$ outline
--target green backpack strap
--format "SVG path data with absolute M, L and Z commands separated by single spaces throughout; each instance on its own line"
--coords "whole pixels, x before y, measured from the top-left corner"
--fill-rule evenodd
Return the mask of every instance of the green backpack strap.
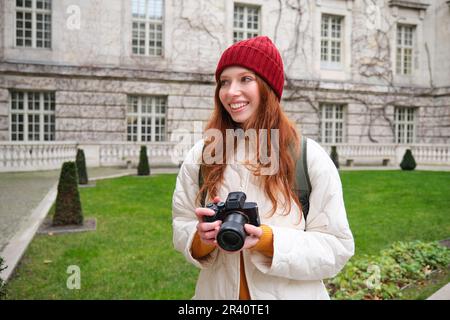
M 309 176 L 308 172 L 307 159 L 307 138 L 301 135 L 301 157 L 298 158 L 296 164 L 296 192 L 300 202 L 302 206 L 303 214 L 306 221 L 309 210 L 309 199 L 311 191 L 311 185 Z
M 203 174 L 203 164 L 201 163 L 199 167 L 198 179 L 199 191 L 203 185 L 204 181 Z M 201 207 L 205 207 L 206 202 L 205 204 L 207 193 L 207 192 L 208 191 L 204 190 L 201 195 L 200 199 L 200 203 Z M 206 146 L 204 144 L 202 154 Z

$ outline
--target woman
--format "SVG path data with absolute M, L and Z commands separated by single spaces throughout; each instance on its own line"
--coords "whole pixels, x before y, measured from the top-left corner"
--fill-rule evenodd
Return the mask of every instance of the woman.
M 330 299 L 322 280 L 336 275 L 354 253 L 354 241 L 347 221 L 339 175 L 335 166 L 324 150 L 312 140 L 308 139 L 307 162 L 312 189 L 307 222 L 303 217 L 300 203 L 294 191 L 296 159 L 299 155 L 299 137 L 294 126 L 287 118 L 280 105 L 284 82 L 284 71 L 280 53 L 268 37 L 262 36 L 235 43 L 222 54 L 216 70 L 215 109 L 205 131 L 213 129 L 216 134 L 215 138 L 201 140 L 190 150 L 179 172 L 173 198 L 173 239 L 175 248 L 184 254 L 188 261 L 201 269 L 195 292 L 194 299 Z M 205 216 L 212 216 L 215 212 L 200 205 L 202 194 L 206 192 L 206 202 L 216 202 L 225 200 L 229 192 L 242 191 L 248 196 L 246 200 L 258 204 L 261 225 L 245 224 L 246 238 L 242 249 L 232 252 L 224 251 L 215 239 L 223 221 L 205 222 Z M 225 137 L 229 130 L 257 131 L 258 139 L 250 147 L 256 157 L 244 157 L 246 161 L 233 161 L 237 154 L 246 153 L 245 143 L 230 148 Z M 260 145 L 265 143 L 271 146 L 275 143 L 277 147 L 270 152 L 270 163 L 262 161 Z M 275 162 L 279 162 L 268 175 L 261 172 Z M 274 133 L 260 140 L 262 129 Z M 200 162 L 203 183 L 200 188 L 199 182 Z M 210 162 L 211 157 L 219 161 Z M 222 137 L 217 138 L 217 133 L 221 133 Z

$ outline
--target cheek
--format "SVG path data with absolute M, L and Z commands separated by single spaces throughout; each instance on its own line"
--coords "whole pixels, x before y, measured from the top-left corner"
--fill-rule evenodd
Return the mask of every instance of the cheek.
M 223 105 L 225 105 L 224 101 L 226 94 L 224 91 L 225 90 L 220 89 L 222 90 L 219 90 L 219 98 Z
M 258 109 L 260 104 L 260 99 L 259 95 L 254 95 L 253 98 L 253 105 L 255 109 Z

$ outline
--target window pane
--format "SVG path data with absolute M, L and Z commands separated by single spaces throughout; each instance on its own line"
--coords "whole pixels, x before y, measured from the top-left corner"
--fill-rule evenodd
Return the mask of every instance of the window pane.
M 344 142 L 344 106 L 336 104 L 323 104 L 320 109 L 321 121 L 320 125 L 322 136 L 320 140 L 326 143 L 339 143 Z
M 22 1 L 16 1 L 16 46 L 26 47 L 51 48 L 51 0 L 35 0 L 35 8 L 33 8 L 31 0 L 24 0 Z M 33 36 L 35 38 L 35 42 L 33 45 Z M 33 15 L 34 17 L 34 23 L 33 20 Z
M 162 56 L 163 36 L 162 38 L 163 27 L 162 23 L 163 19 L 164 4 L 163 0 L 132 0 L 132 13 L 134 21 L 132 23 L 132 54 Z
M 12 121 L 11 125 L 12 130 L 11 131 L 11 140 L 16 141 L 22 141 L 23 139 L 23 132 L 24 118 L 22 114 L 14 114 L 14 112 L 11 116 L 11 121 Z
M 145 18 L 145 9 L 146 1 L 144 0 L 133 0 L 132 3 L 132 12 L 133 18 Z
M 149 0 L 147 4 L 147 17 L 150 19 L 156 19 L 161 20 L 163 16 L 163 4 L 162 0 Z
M 397 25 L 397 37 L 396 60 L 396 73 L 408 75 L 412 74 L 412 67 L 413 55 L 415 26 Z
M 32 43 L 32 14 L 28 12 L 16 12 L 16 46 L 24 46 L 31 47 Z
M 245 39 L 257 36 L 259 35 L 260 8 L 259 7 L 239 5 L 235 5 L 234 9 L 233 20 L 233 41 L 236 42 Z
M 137 124 L 138 118 L 135 116 L 128 116 L 127 119 L 127 140 L 130 141 L 137 141 L 137 132 L 138 134 L 137 128 L 138 128 Z
M 342 31 L 343 17 L 339 16 L 322 15 L 321 22 L 321 61 L 328 62 L 341 63 L 341 53 Z
M 127 141 L 165 141 L 164 131 L 165 133 L 165 107 L 167 103 L 167 98 L 163 97 L 143 96 L 128 96 L 127 119 Z M 130 112 L 136 110 L 133 116 Z
M 13 91 L 11 94 L 11 140 L 16 141 L 50 141 L 55 139 L 55 100 L 53 92 L 21 92 Z M 41 134 L 42 131 L 44 135 Z
M 24 93 L 22 92 L 12 92 L 11 95 L 11 110 L 15 111 L 16 110 L 23 110 L 24 108 Z
M 415 109 L 413 108 L 397 107 L 395 110 L 395 115 L 394 120 L 395 118 L 396 138 L 396 143 L 413 143 L 415 139 L 414 135 L 415 135 Z

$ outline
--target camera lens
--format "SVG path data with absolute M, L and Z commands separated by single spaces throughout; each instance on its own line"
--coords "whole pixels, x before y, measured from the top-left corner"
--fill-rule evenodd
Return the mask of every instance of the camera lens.
M 217 236 L 217 241 L 220 247 L 225 250 L 230 251 L 235 251 L 240 250 L 243 246 L 245 241 L 246 235 L 244 228 L 245 223 L 248 223 L 248 220 L 246 216 L 239 213 L 231 213 L 225 218 Z

